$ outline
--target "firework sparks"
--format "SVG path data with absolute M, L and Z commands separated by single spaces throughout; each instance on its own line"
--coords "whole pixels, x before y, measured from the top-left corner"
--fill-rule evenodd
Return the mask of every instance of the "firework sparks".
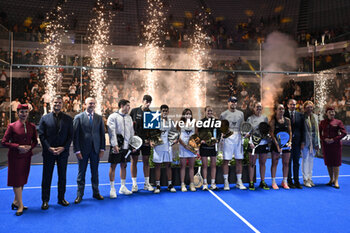
M 109 37 L 109 32 L 110 26 L 112 19 L 112 15 L 111 11 L 108 11 L 104 5 L 98 0 L 96 6 L 93 10 L 93 17 L 90 21 L 88 28 L 88 33 L 89 47 L 91 56 L 90 67 L 103 67 L 105 63 L 106 59 L 106 52 L 107 54 L 106 46 L 108 45 Z M 107 72 L 102 69 L 92 69 L 90 75 L 91 75 L 92 85 L 91 95 L 96 98 L 96 112 L 101 113 L 102 111 L 104 82 L 107 77 Z
M 46 45 L 45 50 L 45 56 L 42 64 L 45 66 L 55 66 L 59 65 L 58 58 L 64 33 L 64 23 L 66 19 L 66 15 L 63 15 L 61 6 L 57 6 L 55 10 L 49 13 L 46 18 L 47 23 L 45 35 L 45 41 Z M 45 68 L 45 73 L 46 93 L 50 95 L 50 100 L 52 101 L 57 91 L 57 82 L 62 79 L 62 75 L 57 68 Z
M 204 62 L 205 57 L 207 57 L 206 40 L 207 35 L 203 27 L 203 21 L 206 20 L 207 15 L 199 14 L 201 21 L 194 24 L 194 34 L 190 41 L 192 50 L 190 55 L 191 57 L 191 63 L 192 69 L 199 69 L 199 70 L 203 69 Z M 199 72 L 191 75 L 190 80 L 191 92 L 193 95 L 194 103 L 196 107 L 203 107 L 205 104 L 205 84 L 203 80 L 203 73 Z
M 326 106 L 327 102 L 328 94 L 330 90 L 329 88 L 331 84 L 333 74 L 326 74 L 321 72 L 320 74 L 317 74 L 314 85 L 315 85 L 315 96 L 316 108 L 318 109 L 319 115 L 323 115 L 322 114 L 324 111 L 324 107 Z
M 166 19 L 162 1 L 160 0 L 147 0 L 148 6 L 146 10 L 147 14 L 147 24 L 145 24 L 145 30 L 144 34 L 145 40 L 145 68 L 156 68 L 159 61 L 161 52 L 162 42 L 161 38 L 163 37 L 165 33 L 162 29 L 165 24 Z M 145 93 L 155 97 L 155 89 L 157 82 L 157 72 L 147 72 L 145 82 Z M 155 99 L 155 103 L 157 104 L 158 99 Z

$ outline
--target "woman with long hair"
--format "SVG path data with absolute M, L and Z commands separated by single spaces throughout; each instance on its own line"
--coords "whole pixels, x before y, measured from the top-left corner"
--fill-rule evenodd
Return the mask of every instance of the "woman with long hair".
M 193 182 L 194 182 L 194 167 L 196 154 L 192 152 L 191 148 L 188 145 L 189 140 L 192 135 L 196 132 L 195 126 L 191 127 L 190 123 L 193 119 L 193 115 L 191 110 L 187 108 L 182 112 L 182 116 L 180 120 L 179 125 L 183 125 L 182 126 L 178 126 L 178 130 L 180 133 L 179 144 L 180 142 L 179 148 L 180 166 L 181 166 L 180 170 L 181 190 L 182 192 L 186 192 L 187 190 L 185 183 L 185 176 L 187 160 L 190 162 L 188 162 L 189 168 L 190 186 L 190 190 L 192 191 L 196 191 L 196 189 Z
M 208 169 L 208 157 L 210 157 L 210 165 L 211 181 L 211 185 L 210 189 L 212 190 L 216 190 L 218 189 L 215 182 L 216 176 L 216 158 L 217 152 L 215 144 L 208 145 L 206 141 L 204 141 L 202 137 L 201 139 L 200 154 L 202 161 L 203 186 L 203 190 L 208 190 L 208 183 L 207 179 Z M 209 127 L 204 127 L 198 128 L 198 133 L 200 138 L 203 134 L 206 138 L 207 137 L 209 132 L 211 137 L 209 140 L 220 138 L 219 133 L 219 129 L 214 128 L 216 127 L 211 127 L 216 120 L 213 113 L 213 108 L 210 106 L 206 106 L 204 110 L 205 110 L 205 117 L 201 120 L 203 123 L 209 121 Z
M 271 147 L 272 155 L 271 175 L 272 177 L 272 189 L 279 189 L 275 179 L 278 161 L 281 154 L 283 164 L 282 168 L 283 174 L 283 180 L 281 186 L 285 189 L 290 189 L 288 185 L 287 181 L 289 166 L 290 153 L 292 137 L 291 123 L 289 118 L 284 117 L 285 109 L 283 105 L 278 103 L 274 107 L 274 113 L 269 123 L 271 128 L 270 133 L 273 142 Z M 282 149 L 277 134 L 281 132 L 285 132 L 289 134 L 289 140 L 287 144 L 289 147 L 289 149 Z
M 255 149 L 255 153 L 253 156 L 252 152 L 254 145 L 251 141 L 250 144 L 250 150 L 249 148 L 250 155 L 250 159 L 249 174 L 250 180 L 249 189 L 251 190 L 255 190 L 254 182 L 253 182 L 255 166 L 257 157 L 259 157 L 259 164 L 261 181 L 259 187 L 265 189 L 265 190 L 269 190 L 269 188 L 265 182 L 265 177 L 266 165 L 265 165 L 267 158 L 267 154 L 270 150 L 269 149 L 268 142 L 266 139 L 262 139 L 259 144 Z M 259 124 L 263 122 L 268 122 L 268 118 L 264 115 L 262 115 L 262 110 L 263 108 L 261 103 L 259 102 L 255 102 L 253 106 L 253 110 L 254 114 L 248 117 L 247 122 L 251 124 L 254 130 L 258 129 L 259 128 Z

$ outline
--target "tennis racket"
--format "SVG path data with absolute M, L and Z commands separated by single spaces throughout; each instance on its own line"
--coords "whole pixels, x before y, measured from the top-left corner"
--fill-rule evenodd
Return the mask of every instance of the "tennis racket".
M 142 140 L 141 138 L 137 136 L 134 136 L 130 139 L 129 144 L 129 149 L 126 155 L 125 156 L 126 159 L 132 151 L 132 150 L 136 150 L 140 148 L 142 145 Z
M 252 155 L 255 155 L 255 150 L 259 145 L 262 139 L 262 137 L 259 131 L 260 130 L 254 130 L 251 136 L 251 137 L 254 147 L 252 150 Z
M 287 150 L 291 148 L 290 147 L 288 144 L 290 138 L 289 133 L 288 133 L 284 131 L 277 133 L 277 136 L 276 134 L 277 141 L 281 150 L 280 154 L 282 155 L 283 150 Z
M 199 165 L 198 170 L 198 171 L 194 177 L 194 185 L 196 188 L 200 188 L 203 184 L 203 178 L 201 174 L 201 168 Z

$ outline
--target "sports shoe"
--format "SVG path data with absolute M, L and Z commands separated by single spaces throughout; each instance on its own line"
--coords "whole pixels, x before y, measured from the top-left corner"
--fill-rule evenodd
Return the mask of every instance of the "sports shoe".
M 309 180 L 308 180 L 304 182 L 304 186 L 307 187 L 311 188 L 312 186 Z
M 160 192 L 160 185 L 157 185 L 154 191 L 155 194 L 159 194 Z
M 286 182 L 282 182 L 281 185 L 284 189 L 290 189 L 290 188 Z
M 213 184 L 211 184 L 210 190 L 218 190 L 218 188 L 215 183 Z
M 274 190 L 278 190 L 279 188 L 277 184 L 276 183 L 272 183 L 272 187 Z
M 127 186 L 122 185 L 119 190 L 119 194 L 130 195 L 133 193 L 125 187 Z
M 175 193 L 176 191 L 176 190 L 172 184 L 170 184 L 167 189 L 169 191 Z
M 242 182 L 238 182 L 237 184 L 236 182 L 236 188 L 240 188 L 238 189 L 243 190 L 247 189 L 243 184 Z
M 249 190 L 255 190 L 254 182 L 250 182 L 249 185 Z
M 132 185 L 132 190 L 131 190 L 134 194 L 134 192 L 138 192 L 138 185 L 136 184 L 137 185 Z
M 190 191 L 195 192 L 196 190 L 196 189 L 193 183 L 190 183 Z
M 115 188 L 111 188 L 110 191 L 110 198 L 115 199 L 113 198 L 117 198 L 117 196 Z
M 316 187 L 315 186 L 314 182 L 310 179 L 309 181 L 312 187 Z
M 259 187 L 264 189 L 265 190 L 269 190 L 270 189 L 266 183 L 264 182 L 266 181 L 261 181 L 259 185 Z
M 229 191 L 230 189 L 229 183 L 227 182 L 225 182 L 224 185 L 224 189 L 225 191 Z
M 144 186 L 144 190 L 153 191 L 154 191 L 154 188 L 148 183 L 147 185 L 145 182 Z
M 187 190 L 186 185 L 182 184 L 184 185 L 181 185 L 181 191 L 183 192 L 187 192 Z
M 208 184 L 203 184 L 203 186 L 202 190 L 207 191 L 208 191 Z

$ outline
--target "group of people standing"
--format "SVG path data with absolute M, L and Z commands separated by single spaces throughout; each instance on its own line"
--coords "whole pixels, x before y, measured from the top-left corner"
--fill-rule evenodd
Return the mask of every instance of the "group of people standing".
M 204 130 L 209 131 L 218 143 L 209 144 L 204 140 L 200 141 L 199 153 L 202 160 L 203 190 L 217 190 L 216 179 L 216 160 L 219 150 L 223 153 L 223 164 L 224 190 L 230 190 L 229 179 L 229 163 L 234 156 L 236 163 L 236 188 L 247 189 L 242 182 L 243 138 L 252 135 L 241 135 L 240 127 L 244 120 L 244 113 L 237 109 L 237 98 L 232 96 L 228 100 L 228 109 L 222 113 L 218 120 L 214 116 L 213 108 L 209 106 L 205 107 L 205 117 L 200 121 L 227 122 L 229 128 L 228 132 L 223 132 L 213 124 L 206 128 L 193 126 L 180 127 L 181 123 L 176 125 L 168 116 L 169 108 L 166 104 L 160 106 L 161 122 L 161 144 L 154 144 L 150 136 L 150 130 L 144 128 L 144 112 L 150 111 L 152 96 L 145 95 L 141 106 L 130 111 L 130 102 L 122 98 L 118 104 L 119 110 L 110 115 L 107 120 L 107 126 L 110 142 L 109 161 L 110 198 L 117 198 L 115 186 L 115 172 L 117 164 L 120 164 L 120 173 L 121 183 L 119 194 L 129 195 L 138 191 L 137 176 L 137 164 L 139 156 L 142 155 L 144 179 L 145 179 L 144 189 L 156 193 L 161 192 L 160 177 L 162 163 L 166 168 L 169 192 L 176 192 L 172 180 L 173 144 L 179 143 L 181 192 L 187 191 L 185 180 L 186 167 L 189 166 L 190 190 L 196 191 L 194 183 L 194 165 L 197 154 L 189 144 L 190 138 Z M 41 141 L 43 161 L 42 192 L 42 210 L 49 209 L 50 191 L 53 171 L 56 162 L 58 173 L 58 204 L 68 206 L 69 202 L 65 200 L 67 166 L 70 146 L 73 141 L 73 150 L 78 160 L 79 168 L 77 179 L 77 196 L 73 203 L 78 204 L 83 200 L 85 184 L 85 176 L 89 159 L 90 163 L 93 198 L 100 200 L 104 199 L 99 190 L 98 165 L 106 150 L 105 125 L 102 117 L 95 112 L 96 100 L 90 97 L 85 100 L 85 111 L 72 118 L 61 111 L 63 103 L 61 96 L 55 96 L 53 102 L 53 111 L 42 117 L 38 127 L 28 122 L 28 105 L 21 104 L 17 106 L 18 121 L 10 124 L 2 140 L 2 144 L 9 148 L 8 157 L 8 185 L 13 187 L 15 195 L 11 208 L 17 210 L 16 215 L 20 217 L 27 208 L 23 205 L 22 196 L 23 186 L 27 183 L 33 147 L 37 145 L 37 133 Z M 328 106 L 325 119 L 319 124 L 318 118 L 313 112 L 314 105 L 310 100 L 304 103 L 304 113 L 295 112 L 296 100 L 290 99 L 287 112 L 282 104 L 276 104 L 270 121 L 262 114 L 263 106 L 259 101 L 254 104 L 254 113 L 247 120 L 255 130 L 262 121 L 270 125 L 270 140 L 264 139 L 256 146 L 250 141 L 249 189 L 254 190 L 254 166 L 259 156 L 261 182 L 259 186 L 267 191 L 269 188 L 265 181 L 265 175 L 267 155 L 271 151 L 272 162 L 271 171 L 273 189 L 279 189 L 276 180 L 276 171 L 279 158 L 282 157 L 283 180 L 281 185 L 284 189 L 302 188 L 299 179 L 299 160 L 302 155 L 302 166 L 303 182 L 306 187 L 314 186 L 312 179 L 313 158 L 318 150 L 322 147 L 324 159 L 330 176 L 329 185 L 339 189 L 338 179 L 341 162 L 341 140 L 346 134 L 343 123 L 335 118 L 334 108 Z M 289 133 L 288 149 L 281 148 L 277 134 L 282 131 Z M 149 179 L 150 175 L 149 158 L 152 153 L 155 166 L 155 188 L 151 185 Z M 132 189 L 128 189 L 125 184 L 127 163 L 131 160 Z M 142 146 L 139 150 L 131 149 L 129 144 L 135 134 L 142 139 Z M 185 123 L 193 119 L 192 109 L 186 108 L 182 113 L 181 122 Z M 170 143 L 169 134 L 175 131 L 179 133 L 179 137 Z M 211 177 L 210 188 L 207 180 L 209 160 L 210 157 Z

